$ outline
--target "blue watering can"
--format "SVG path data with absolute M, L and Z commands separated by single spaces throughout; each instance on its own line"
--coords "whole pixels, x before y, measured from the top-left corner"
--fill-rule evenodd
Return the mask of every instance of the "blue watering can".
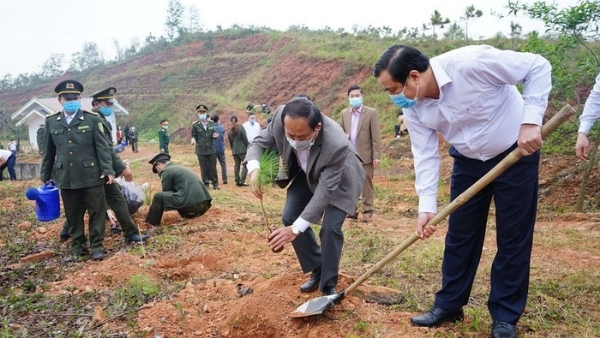
M 50 181 L 49 185 L 44 183 L 40 188 L 35 188 L 31 187 L 26 190 L 25 194 L 28 199 L 36 201 L 35 207 L 37 220 L 45 222 L 57 219 L 60 215 L 60 208 L 59 189 L 55 186 L 54 181 Z

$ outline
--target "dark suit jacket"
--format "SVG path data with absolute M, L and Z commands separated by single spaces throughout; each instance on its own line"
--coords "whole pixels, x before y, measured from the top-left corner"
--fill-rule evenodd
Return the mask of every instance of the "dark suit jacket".
M 330 204 L 349 214 L 353 214 L 365 179 L 365 172 L 362 167 L 362 163 L 354 148 L 349 142 L 339 124 L 323 114 L 322 128 L 310 150 L 307 168 L 306 178 L 313 196 L 299 217 L 309 222 L 320 224 L 325 209 Z M 259 160 L 263 150 L 276 146 L 281 158 L 283 169 L 290 169 L 290 159 L 294 159 L 296 155 L 293 149 L 287 141 L 281 116 L 283 105 L 276 110 L 272 121 L 253 141 L 248 147 L 245 162 L 252 160 Z

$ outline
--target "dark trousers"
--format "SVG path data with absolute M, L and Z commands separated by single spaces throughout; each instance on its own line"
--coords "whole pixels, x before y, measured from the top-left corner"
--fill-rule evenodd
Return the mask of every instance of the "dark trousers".
M 292 243 L 303 272 L 305 273 L 321 269 L 321 278 L 319 289 L 321 292 L 325 286 L 337 286 L 339 266 L 344 239 L 342 229 L 343 222 L 347 214 L 343 211 L 329 204 L 325 211 L 321 229 L 319 235 L 321 243 L 321 247 L 319 247 L 315 234 L 310 227 L 298 236 Z M 285 204 L 282 216 L 282 221 L 285 226 L 291 226 L 301 214 L 304 209 L 311 199 L 313 195 L 309 188 L 304 172 L 302 170 L 289 186 L 287 191 Z
M 212 154 L 208 155 L 197 155 L 201 171 L 201 175 L 203 183 L 208 187 L 210 181 L 214 187 L 218 187 L 218 180 L 216 168 L 216 154 Z
M 84 215 L 87 209 L 89 217 L 89 226 L 90 246 L 93 252 L 104 251 L 103 242 L 105 234 L 106 208 L 104 189 L 103 185 L 79 189 L 60 189 L 62 199 L 65 210 L 65 214 L 69 227 L 69 234 L 72 239 L 72 254 L 78 254 L 82 251 L 87 250 L 87 241 L 85 233 Z
M 221 168 L 221 170 L 222 182 L 225 183 L 227 182 L 227 170 L 226 165 L 225 154 L 224 152 L 222 153 L 217 152 L 215 155 L 216 155 L 217 162 L 218 161 Z M 216 169 L 216 165 L 215 163 L 215 167 Z
M 246 166 L 242 164 L 244 159 L 246 155 L 246 153 L 241 153 L 243 154 L 235 154 L 233 155 L 234 161 L 234 175 L 236 184 L 241 184 L 245 183 L 246 178 L 247 174 L 247 170 Z
M 121 191 L 119 184 L 116 182 L 110 185 L 104 185 L 105 197 L 107 206 L 114 212 L 117 219 L 123 230 L 124 236 L 128 237 L 133 235 L 139 233 L 139 229 L 131 217 L 127 206 L 127 202 Z M 68 221 L 65 220 L 61 234 L 68 234 Z
M 16 160 L 16 156 L 14 153 L 8 157 L 7 162 L 0 166 L 0 181 L 4 180 L 3 179 L 3 175 L 4 169 L 8 168 L 9 176 L 12 181 L 17 181 L 15 169 Z
M 137 139 L 132 139 L 131 138 L 130 143 L 132 147 L 132 152 L 138 152 L 138 143 Z
M 518 321 L 525 308 L 528 292 L 530 262 L 537 205 L 539 157 L 539 151 L 531 155 L 523 157 L 481 191 L 450 215 L 442 266 L 442 289 L 436 293 L 435 306 L 450 311 L 467 304 L 481 255 L 485 236 L 489 208 L 493 197 L 496 209 L 496 239 L 498 250 L 492 264 L 491 273 L 491 287 L 488 303 L 488 308 L 492 318 L 514 324 Z M 464 157 L 452 146 L 449 151 L 454 160 L 451 184 L 451 200 L 461 194 L 505 157 L 517 145 L 513 145 L 510 149 L 494 158 L 484 162 Z
M 156 226 L 160 225 L 161 221 L 164 211 L 169 210 L 177 210 L 181 216 L 187 218 L 200 216 L 210 209 L 211 205 L 211 200 L 203 201 L 197 204 L 182 208 L 178 209 L 165 209 L 164 204 L 164 192 L 157 192 L 154 196 L 148 213 L 146 218 L 146 222 Z

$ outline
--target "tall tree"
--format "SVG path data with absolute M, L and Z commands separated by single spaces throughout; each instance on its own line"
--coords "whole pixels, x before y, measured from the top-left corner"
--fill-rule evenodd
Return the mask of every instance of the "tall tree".
M 437 36 L 435 30 L 436 25 L 441 27 L 439 28 L 444 28 L 444 25 L 451 23 L 449 18 L 443 18 L 439 12 L 438 10 L 434 10 L 434 12 L 430 19 L 430 23 L 432 27 L 433 31 L 433 37 L 436 38 Z
M 193 4 L 188 7 L 187 12 L 186 19 L 187 17 L 187 29 L 189 33 L 196 33 L 201 31 L 201 25 L 198 7 Z
M 169 0 L 169 3 L 167 11 L 167 19 L 165 24 L 166 26 L 166 31 L 169 41 L 173 41 L 176 33 L 181 31 L 183 27 L 182 28 L 184 9 L 179 0 Z
M 472 19 L 481 17 L 484 13 L 482 11 L 475 8 L 474 5 L 473 5 L 466 7 L 464 14 L 461 18 L 465 23 L 465 40 L 467 45 L 469 44 L 468 29 L 469 21 Z
M 510 35 L 511 39 L 511 49 L 515 50 L 515 44 L 517 39 L 520 38 L 520 37 L 522 33 L 522 26 L 519 24 L 511 21 L 510 26 L 511 31 Z
M 81 51 L 72 54 L 70 65 L 71 70 L 79 71 L 105 64 L 105 61 L 96 43 L 92 42 L 88 42 L 83 44 L 85 45 Z
M 44 63 L 42 66 L 42 76 L 46 78 L 54 78 L 58 77 L 63 74 L 64 70 L 63 69 L 64 60 L 65 56 L 63 53 L 53 53 Z

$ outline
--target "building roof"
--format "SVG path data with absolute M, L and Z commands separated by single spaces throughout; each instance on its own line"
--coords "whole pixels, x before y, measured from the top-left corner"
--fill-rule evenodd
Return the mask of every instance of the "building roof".
M 44 118 L 47 115 L 63 109 L 61 105 L 56 97 L 50 98 L 43 98 L 39 99 L 34 97 L 21 108 L 11 115 L 11 120 L 19 120 L 16 124 L 18 126 L 22 124 L 33 114 L 37 114 Z M 113 107 L 115 115 L 120 116 L 129 115 L 129 112 L 122 106 L 118 103 L 114 103 Z M 81 108 L 87 110 L 92 110 L 91 97 L 83 97 L 81 100 Z

